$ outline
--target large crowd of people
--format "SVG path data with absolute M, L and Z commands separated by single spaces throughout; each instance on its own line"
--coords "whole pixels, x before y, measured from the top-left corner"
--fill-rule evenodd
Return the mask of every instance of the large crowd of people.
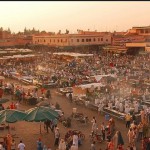
M 148 150 L 150 140 L 146 141 L 148 137 L 148 132 L 150 120 L 150 105 L 144 103 L 150 99 L 150 54 L 144 55 L 118 55 L 110 53 L 103 52 L 99 54 L 95 54 L 91 57 L 87 57 L 81 60 L 77 59 L 73 59 L 69 61 L 62 59 L 53 55 L 45 55 L 42 57 L 31 61 L 25 62 L 10 62 L 0 64 L 0 75 L 10 78 L 12 77 L 12 72 L 16 72 L 21 76 L 33 76 L 37 80 L 43 84 L 52 81 L 57 83 L 57 88 L 74 87 L 72 86 L 83 84 L 85 83 L 85 81 L 89 83 L 94 82 L 101 82 L 104 86 L 99 88 L 95 88 L 92 92 L 87 91 L 86 98 L 98 107 L 98 112 L 101 112 L 104 108 L 108 108 L 124 114 L 124 118 L 126 122 L 126 126 L 129 130 L 127 135 L 129 142 L 129 150 L 137 148 L 137 142 L 140 141 L 143 143 L 140 150 Z M 114 134 L 115 128 L 115 123 L 113 117 L 108 121 L 108 125 L 105 126 L 103 122 L 100 128 L 100 131 L 102 135 L 102 140 L 108 140 L 107 150 L 123 150 L 124 142 L 120 131 L 116 131 Z M 19 102 L 26 97 L 39 97 L 38 93 L 39 89 L 28 89 L 26 90 L 19 86 L 12 83 L 1 82 L 0 97 L 2 97 L 4 91 L 15 95 Z M 66 148 L 65 140 L 60 138 L 59 132 L 59 128 L 57 126 L 54 133 L 55 135 L 55 144 L 59 150 L 65 150 Z M 78 144 L 79 138 L 77 135 L 73 135 L 73 141 L 70 150 L 78 149 Z M 114 77 L 106 77 L 99 81 L 90 77 L 100 75 L 110 75 L 114 74 Z M 41 88 L 41 95 L 48 98 L 51 96 L 50 91 Z M 92 125 L 92 133 L 97 133 L 97 124 L 95 119 L 93 116 Z M 10 105 L 10 108 L 13 109 L 12 107 L 18 108 L 18 103 Z M 95 140 L 91 145 L 91 150 L 95 150 Z M 41 150 L 39 145 L 42 145 L 40 138 L 37 143 L 38 145 L 38 150 Z M 140 119 L 136 118 L 137 113 L 140 115 Z M 42 149 L 46 150 L 43 144 Z M 51 150 L 48 147 L 47 150 Z

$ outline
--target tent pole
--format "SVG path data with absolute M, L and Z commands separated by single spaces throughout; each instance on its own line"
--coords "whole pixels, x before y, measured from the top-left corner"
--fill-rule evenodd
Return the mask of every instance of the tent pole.
M 41 133 L 41 120 L 40 122 L 40 135 Z
M 10 135 L 10 127 L 8 122 L 8 132 Z

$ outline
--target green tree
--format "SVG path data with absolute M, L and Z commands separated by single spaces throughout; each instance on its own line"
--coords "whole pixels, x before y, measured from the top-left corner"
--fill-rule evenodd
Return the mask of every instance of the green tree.
M 26 34 L 27 30 L 25 26 L 24 30 L 24 34 Z

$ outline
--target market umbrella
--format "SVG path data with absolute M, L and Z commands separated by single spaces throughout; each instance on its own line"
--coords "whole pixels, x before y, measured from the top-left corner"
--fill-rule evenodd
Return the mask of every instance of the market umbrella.
M 5 103 L 9 101 L 9 99 L 4 98 L 0 98 L 0 104 L 1 104 Z
M 18 121 L 22 121 L 23 119 L 26 115 L 26 113 L 25 112 L 14 109 L 6 109 L 1 111 L 0 112 L 0 124 L 6 122 L 8 123 L 8 127 L 9 126 L 9 122 L 10 123 L 14 123 Z M 8 129 L 9 131 L 9 128 Z
M 26 115 L 26 113 L 25 112 L 14 109 L 6 109 L 1 111 L 0 112 L 0 123 L 7 122 L 8 123 L 12 123 L 23 120 Z
M 26 112 L 27 115 L 26 115 L 24 119 L 25 121 L 34 122 L 40 122 L 40 134 L 41 132 L 41 122 L 43 122 L 47 120 L 55 120 L 59 117 L 59 113 L 49 107 L 39 106 L 41 107 L 36 107 L 32 108 L 27 111 Z

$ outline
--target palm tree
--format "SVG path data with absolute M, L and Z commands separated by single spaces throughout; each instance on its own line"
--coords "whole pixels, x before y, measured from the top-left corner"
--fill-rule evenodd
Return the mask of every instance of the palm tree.
M 64 34 L 69 34 L 69 30 L 66 29 L 66 33 Z
M 1 26 L 0 31 L 3 31 L 3 27 L 2 28 Z

